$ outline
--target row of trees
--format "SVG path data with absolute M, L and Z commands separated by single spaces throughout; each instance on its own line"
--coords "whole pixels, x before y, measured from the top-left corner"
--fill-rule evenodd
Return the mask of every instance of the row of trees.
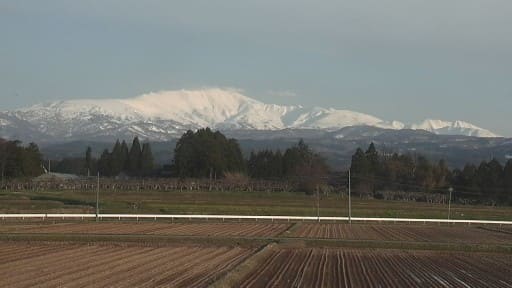
M 148 176 L 152 174 L 154 167 L 154 158 L 152 153 L 150 144 L 146 143 L 140 144 L 138 137 L 135 137 L 130 148 L 124 140 L 121 143 L 118 139 L 113 147 L 112 152 L 107 149 L 103 151 L 99 159 L 97 160 L 92 157 L 92 149 L 88 147 L 85 154 L 85 168 L 89 175 L 94 171 L 99 171 L 101 175 L 108 176 L 117 176 L 122 173 L 132 176 Z
M 351 172 L 355 191 L 361 193 L 375 193 L 380 190 L 407 191 L 420 191 L 446 193 L 449 188 L 454 188 L 457 194 L 465 197 L 489 200 L 502 203 L 512 200 L 512 160 L 508 161 L 504 167 L 500 162 L 494 159 L 488 162 L 484 161 L 478 167 L 471 164 L 466 165 L 462 170 L 458 169 L 450 170 L 443 159 L 434 164 L 422 156 L 403 155 L 393 154 L 383 154 L 378 152 L 373 142 L 366 151 L 358 149 L 352 157 Z
M 278 149 L 276 152 L 269 150 L 265 150 L 257 152 L 252 152 L 247 163 L 249 176 L 256 178 L 272 179 L 273 178 L 290 180 L 299 183 L 302 190 L 309 193 L 313 192 L 327 182 L 327 177 L 329 170 L 328 166 L 323 158 L 312 150 L 301 139 L 297 145 L 289 148 L 282 154 Z
M 488 161 L 484 161 L 479 165 L 468 164 L 461 170 L 457 169 L 453 171 L 453 186 L 458 190 L 481 196 L 499 203 L 508 203 L 512 204 L 512 160 L 508 160 L 504 166 L 500 162 L 495 159 Z
M 308 145 L 305 144 L 303 140 L 300 140 L 298 144 L 285 150 L 284 154 L 279 150 L 275 151 L 269 150 L 265 150 L 257 152 L 252 151 L 247 163 L 249 176 L 256 178 L 278 178 L 295 177 L 299 175 L 307 176 L 307 175 L 311 176 L 318 173 L 323 174 L 327 174 L 328 168 L 324 160 L 324 159 L 310 149 Z
M 301 140 L 298 144 L 288 149 L 284 152 L 267 150 L 252 153 L 247 161 L 243 157 L 239 144 L 235 139 L 228 139 L 218 131 L 214 132 L 207 128 L 195 132 L 189 131 L 182 136 L 177 143 L 172 167 L 175 176 L 180 177 L 211 178 L 222 177 L 229 173 L 235 173 L 246 174 L 253 178 L 298 180 L 304 190 L 309 191 L 313 189 L 323 181 L 324 183 L 328 168 L 323 158 L 316 154 Z
M 35 177 L 40 175 L 44 172 L 42 156 L 37 145 L 33 142 L 26 146 L 22 146 L 20 141 L 7 141 L 0 138 L 0 170 L 2 182 L 5 178 L 28 177 Z

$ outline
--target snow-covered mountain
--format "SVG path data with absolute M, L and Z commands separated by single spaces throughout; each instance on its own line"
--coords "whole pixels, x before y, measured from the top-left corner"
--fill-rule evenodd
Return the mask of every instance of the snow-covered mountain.
M 54 141 L 124 137 L 128 138 L 136 135 L 153 140 L 166 140 L 178 137 L 186 130 L 207 127 L 224 130 L 269 130 L 292 129 L 323 129 L 331 131 L 350 126 L 369 126 L 397 130 L 406 128 L 426 130 L 436 134 L 462 135 L 484 137 L 497 137 L 494 133 L 462 121 L 449 122 L 437 120 L 428 120 L 416 125 L 406 125 L 398 121 L 386 121 L 370 115 L 351 111 L 317 107 L 307 108 L 300 106 L 284 106 L 264 103 L 247 97 L 236 89 L 214 89 L 167 91 L 146 94 L 130 99 L 82 100 L 61 101 L 47 104 L 40 104 L 27 108 L 10 111 L 0 112 L 0 137 L 44 141 Z
M 411 129 L 418 130 L 422 129 L 431 132 L 435 134 L 444 135 L 462 135 L 480 137 L 498 137 L 500 136 L 488 130 L 479 127 L 467 122 L 461 121 L 453 121 L 453 122 L 438 120 L 428 119 L 419 124 L 415 124 L 411 125 Z

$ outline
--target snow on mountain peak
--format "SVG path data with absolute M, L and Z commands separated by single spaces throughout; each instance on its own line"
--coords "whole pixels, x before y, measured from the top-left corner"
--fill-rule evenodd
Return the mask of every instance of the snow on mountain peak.
M 411 125 L 411 129 L 420 130 L 425 130 L 435 134 L 444 135 L 461 135 L 481 137 L 500 137 L 500 136 L 490 131 L 477 126 L 467 122 L 458 120 L 453 122 L 440 120 L 427 119 L 419 124 L 415 124 Z
M 153 118 L 160 118 L 164 119 L 175 116 L 179 113 L 188 114 L 198 113 L 203 114 L 208 114 L 215 122 L 232 116 L 242 109 L 244 105 L 261 105 L 262 103 L 245 96 L 238 91 L 213 88 L 215 89 L 192 90 L 164 91 L 145 94 L 138 97 L 120 101 L 126 104 L 141 112 L 148 117 Z
M 97 99 L 60 101 L 47 104 L 39 104 L 28 108 L 0 113 L 0 126 L 5 127 L 14 122 L 25 127 L 32 131 L 66 139 L 76 139 L 82 137 L 89 137 L 137 134 L 150 139 L 163 140 L 180 136 L 185 130 L 206 127 L 221 129 L 253 129 L 260 130 L 299 129 L 320 129 L 335 130 L 351 126 L 371 126 L 381 128 L 398 130 L 406 128 L 426 130 L 436 134 L 463 135 L 483 137 L 497 137 L 494 133 L 463 121 L 452 122 L 428 119 L 419 124 L 407 125 L 398 121 L 385 121 L 373 116 L 353 111 L 317 107 L 307 108 L 300 106 L 286 106 L 264 103 L 243 95 L 240 90 L 232 89 L 212 88 L 208 89 L 165 91 L 147 93 L 134 98 L 124 99 Z M 16 132 L 18 128 L 10 129 Z

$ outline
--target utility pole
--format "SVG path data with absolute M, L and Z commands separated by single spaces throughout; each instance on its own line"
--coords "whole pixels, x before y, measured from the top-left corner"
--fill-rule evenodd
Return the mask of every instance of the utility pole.
M 451 186 L 449 189 L 449 201 L 448 205 L 449 203 L 448 208 L 448 220 L 450 220 L 451 216 L 451 201 L 453 189 Z
M 351 224 L 351 171 L 349 167 L 348 174 L 348 200 L 349 218 L 349 224 Z
M 97 184 L 96 201 L 96 222 L 99 222 L 99 199 L 100 181 L 100 174 L 98 170 L 97 179 Z

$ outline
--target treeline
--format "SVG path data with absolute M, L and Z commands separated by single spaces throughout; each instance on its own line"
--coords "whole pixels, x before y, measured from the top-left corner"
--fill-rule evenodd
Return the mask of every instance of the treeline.
M 300 176 L 309 177 L 314 177 L 316 174 L 323 175 L 327 174 L 328 168 L 324 159 L 317 154 L 305 144 L 303 140 L 301 139 L 298 144 L 285 150 L 284 154 L 279 150 L 275 151 L 269 150 L 265 150 L 257 152 L 252 151 L 248 161 L 248 173 L 250 177 L 257 178 L 271 179 L 274 178 L 287 178 Z
M 107 149 L 103 151 L 100 157 L 97 161 L 92 157 L 92 152 L 90 147 L 87 148 L 85 155 L 85 165 L 87 170 L 90 171 L 96 166 L 99 173 L 104 176 L 117 176 L 121 174 L 125 174 L 129 176 L 140 177 L 152 175 L 154 167 L 154 158 L 152 153 L 150 144 L 146 143 L 140 144 L 138 137 L 135 137 L 130 148 L 124 140 L 121 143 L 118 139 L 114 145 L 111 152 Z
M 495 159 L 488 162 L 484 160 L 478 167 L 469 163 L 464 169 L 449 169 L 443 159 L 434 164 L 423 156 L 402 155 L 394 154 L 383 154 L 378 152 L 373 142 L 366 151 L 358 149 L 352 157 L 351 170 L 352 181 L 355 192 L 363 194 L 372 194 L 378 198 L 379 191 L 391 190 L 396 191 L 446 193 L 450 188 L 454 189 L 454 197 L 471 198 L 493 203 L 512 203 L 512 160 L 508 161 L 504 167 Z
M 267 150 L 251 153 L 249 159 L 244 159 L 238 142 L 234 139 L 227 139 L 222 133 L 205 128 L 195 132 L 189 131 L 181 137 L 176 146 L 173 163 L 173 174 L 178 177 L 211 178 L 223 177 L 229 174 L 237 173 L 258 179 L 278 179 L 300 181 L 304 189 L 308 191 L 324 182 L 328 169 L 324 159 L 310 149 L 301 139 L 297 145 L 287 149 L 285 152 Z
M 504 166 L 500 162 L 495 159 L 488 161 L 484 161 L 479 165 L 467 164 L 462 170 L 456 169 L 453 173 L 453 185 L 456 190 L 465 191 L 476 194 L 486 199 L 490 199 L 496 203 L 507 203 L 512 205 L 512 160 L 508 160 Z
M 187 177 L 198 178 L 224 177 L 226 173 L 245 173 L 246 169 L 245 161 L 238 143 L 235 139 L 227 139 L 220 131 L 213 132 L 210 128 L 205 129 L 200 129 L 195 132 L 189 130 L 179 139 L 174 150 L 174 157 L 172 165 L 172 171 L 174 176 L 183 178 Z
M 257 152 L 252 152 L 247 163 L 249 177 L 260 179 L 279 179 L 289 181 L 296 183 L 301 190 L 307 193 L 313 193 L 326 185 L 329 168 L 324 159 L 319 154 L 315 153 L 301 139 L 298 144 L 285 150 L 285 152 L 278 151 L 265 150 Z
M 7 141 L 0 138 L 0 172 L 2 181 L 6 178 L 35 177 L 44 173 L 42 156 L 37 145 L 33 142 L 26 146 L 22 146 L 20 141 Z

